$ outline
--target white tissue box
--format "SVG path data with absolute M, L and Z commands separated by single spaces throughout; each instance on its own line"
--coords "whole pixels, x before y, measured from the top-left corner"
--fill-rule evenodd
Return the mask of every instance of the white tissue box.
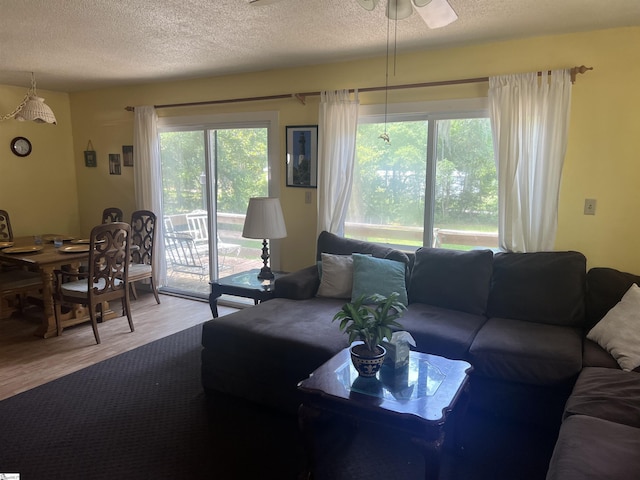
M 394 332 L 390 341 L 383 341 L 382 345 L 387 351 L 384 361 L 385 364 L 397 369 L 408 365 L 410 353 L 410 345 L 415 346 L 415 342 L 412 336 L 406 331 Z

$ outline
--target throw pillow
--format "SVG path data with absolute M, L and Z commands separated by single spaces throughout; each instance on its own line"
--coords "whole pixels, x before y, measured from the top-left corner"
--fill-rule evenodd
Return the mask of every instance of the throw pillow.
M 353 288 L 351 296 L 352 301 L 356 300 L 359 296 L 364 295 L 367 297 L 377 294 L 387 296 L 396 291 L 399 295 L 399 301 L 405 305 L 408 305 L 405 277 L 405 263 L 361 254 L 353 253 Z
M 353 260 L 351 255 L 335 255 L 322 253 L 319 267 L 321 278 L 320 285 L 316 296 L 334 298 L 351 298 L 353 282 Z
M 596 342 L 613 356 L 623 370 L 631 371 L 640 366 L 640 287 L 634 283 L 627 291 L 619 303 L 612 308 L 587 334 L 587 338 Z

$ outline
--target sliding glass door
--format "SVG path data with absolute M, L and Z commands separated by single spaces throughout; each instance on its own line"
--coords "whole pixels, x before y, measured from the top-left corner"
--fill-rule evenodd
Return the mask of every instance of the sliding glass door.
M 231 127 L 205 126 L 197 128 L 186 126 L 161 129 L 160 142 L 163 183 L 163 213 L 167 268 L 167 279 L 163 288 L 181 294 L 206 297 L 210 291 L 209 280 L 262 266 L 261 255 L 261 240 L 244 239 L 241 235 L 249 197 L 269 196 L 269 125 L 254 125 L 249 124 Z

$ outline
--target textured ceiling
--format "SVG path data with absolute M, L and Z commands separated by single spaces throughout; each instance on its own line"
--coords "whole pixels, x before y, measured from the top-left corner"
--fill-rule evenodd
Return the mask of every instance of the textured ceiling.
M 250 6 L 248 0 L 0 0 L 0 84 L 28 86 L 30 71 L 35 71 L 39 88 L 67 92 L 121 85 L 199 77 L 348 60 L 361 57 L 377 56 L 385 54 L 387 23 L 385 13 L 386 0 L 381 0 L 373 12 L 366 11 L 354 0 L 282 0 L 262 6 Z M 458 21 L 442 29 L 429 30 L 417 13 L 397 23 L 398 52 L 531 36 L 640 25 L 640 0 L 449 0 L 459 17 Z

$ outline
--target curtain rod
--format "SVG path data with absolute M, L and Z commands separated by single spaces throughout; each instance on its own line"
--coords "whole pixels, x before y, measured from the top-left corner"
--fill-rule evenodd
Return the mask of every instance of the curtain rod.
M 282 94 L 262 96 L 237 98 L 194 102 L 154 105 L 156 109 L 164 108 L 185 107 L 209 105 L 246 102 L 257 101 L 281 99 L 294 98 L 304 104 L 307 96 L 319 96 L 321 92 L 317 92 L 308 92 L 288 94 Z M 379 91 L 429 87 L 479 83 L 488 82 L 490 77 L 477 77 L 463 79 L 438 81 L 390 86 L 372 87 L 358 88 L 358 92 L 370 92 Z M 583 74 L 589 70 L 593 70 L 593 67 L 587 67 L 583 65 L 574 67 L 570 69 L 571 80 L 572 84 L 576 81 L 577 74 Z M 131 106 L 126 106 L 125 110 L 130 111 L 134 111 L 135 107 Z M 539 71 L 537 76 L 541 76 L 545 72 Z M 350 89 L 353 93 L 356 89 Z M 549 69 L 548 73 L 552 72 Z

